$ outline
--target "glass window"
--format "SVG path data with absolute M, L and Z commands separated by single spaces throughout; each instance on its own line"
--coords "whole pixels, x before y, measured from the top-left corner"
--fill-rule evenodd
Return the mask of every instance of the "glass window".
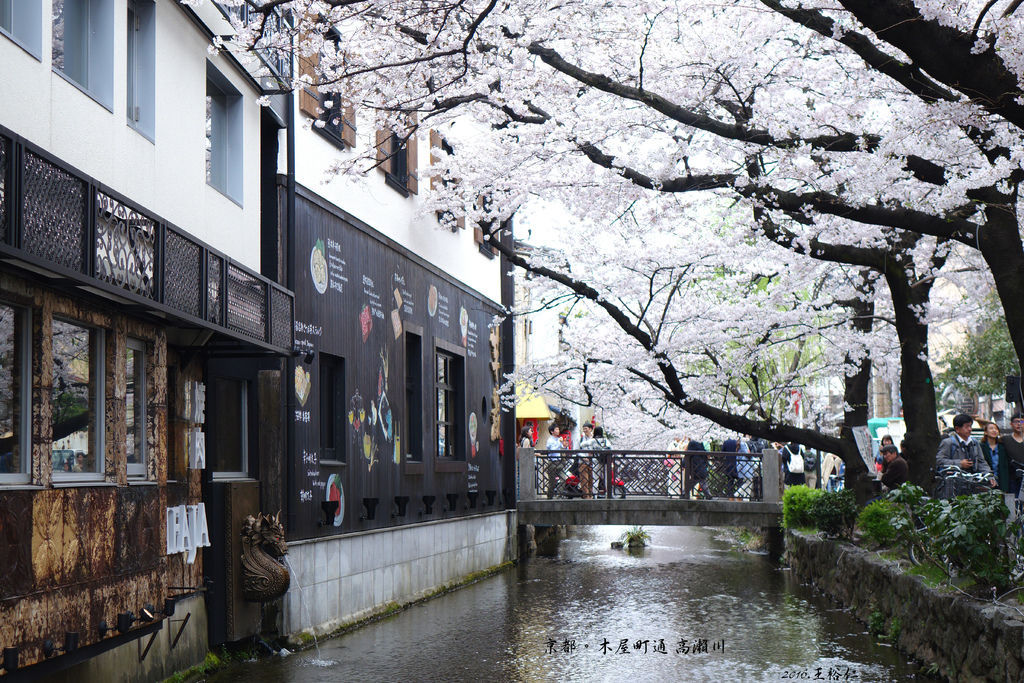
M 129 476 L 146 476 L 146 389 L 145 342 L 129 338 L 126 350 L 126 437 L 127 471 Z
M 30 415 L 29 398 L 30 392 L 29 329 L 26 312 L 0 302 L 0 481 L 27 481 L 27 465 L 29 449 Z
M 407 428 L 407 459 L 411 461 L 422 461 L 423 423 L 422 377 L 422 345 L 420 336 L 412 333 L 406 333 L 405 359 L 406 379 L 406 415 L 408 423 Z
M 52 412 L 52 457 L 54 478 L 83 478 L 75 475 L 102 475 L 103 471 L 103 343 L 102 331 L 59 319 L 53 319 L 53 379 L 51 408 Z
M 11 38 L 39 60 L 41 56 L 42 26 L 42 3 L 38 0 L 0 0 L 0 34 L 4 34 Z
M 437 453 L 440 458 L 460 459 L 464 457 L 463 425 L 462 414 L 462 358 L 438 350 L 435 361 L 436 374 L 435 378 L 437 421 Z
M 236 477 L 247 476 L 248 468 L 247 450 L 248 446 L 248 428 L 247 383 L 243 380 L 230 378 L 218 377 L 214 379 L 214 404 L 216 409 L 207 411 L 213 432 L 207 437 L 207 467 L 213 471 L 215 477 Z
M 238 203 L 242 202 L 242 98 L 226 78 L 208 65 L 206 108 L 206 173 L 207 183 Z
M 126 111 L 129 124 L 151 139 L 154 137 L 155 121 L 154 103 L 155 99 L 154 87 L 155 73 L 155 13 L 153 0 L 128 0 L 127 9 L 127 33 L 126 50 L 127 56 Z
M 53 39 L 52 52 L 53 68 L 62 73 L 102 104 L 108 108 L 112 107 L 113 72 L 113 0 L 53 0 Z
M 320 352 L 320 412 L 321 460 L 341 462 L 346 462 L 346 442 L 345 433 L 346 415 L 344 359 Z

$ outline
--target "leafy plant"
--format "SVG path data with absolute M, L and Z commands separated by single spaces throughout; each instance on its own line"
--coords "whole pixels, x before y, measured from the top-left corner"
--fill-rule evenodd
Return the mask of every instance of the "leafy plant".
M 823 492 L 812 501 L 809 512 L 814 525 L 830 537 L 851 537 L 854 526 L 857 519 L 857 505 L 854 491 L 850 488 L 835 492 Z
M 948 576 L 955 574 L 968 577 L 984 587 L 1008 588 L 1013 582 L 1013 571 L 1017 555 L 1021 552 L 1020 529 L 1021 521 L 1007 524 L 1008 511 L 1000 493 L 993 492 L 957 497 L 950 500 L 938 500 L 927 498 L 919 487 L 907 484 L 888 495 L 889 499 L 900 508 L 893 521 L 898 538 L 937 566 L 942 567 Z
M 895 504 L 887 500 L 879 500 L 871 503 L 864 508 L 858 516 L 856 526 L 860 531 L 865 542 L 874 547 L 887 547 L 896 539 L 896 530 L 891 519 L 897 514 L 897 508 Z
M 801 485 L 786 488 L 783 497 L 783 525 L 787 528 L 809 527 L 815 525 L 809 509 L 815 500 L 824 493 L 820 490 Z
M 651 538 L 648 532 L 641 526 L 634 526 L 624 531 L 621 537 L 622 542 L 628 547 L 643 547 L 647 545 Z

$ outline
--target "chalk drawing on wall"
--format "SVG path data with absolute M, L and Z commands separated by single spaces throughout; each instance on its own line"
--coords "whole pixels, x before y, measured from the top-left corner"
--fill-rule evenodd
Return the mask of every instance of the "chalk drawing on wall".
M 300 405 L 304 407 L 309 396 L 311 385 L 311 378 L 310 373 L 301 366 L 297 366 L 294 373 L 295 385 L 295 393 Z
M 324 243 L 322 239 L 318 239 L 315 244 L 311 252 L 310 259 L 310 270 L 313 283 L 315 288 L 318 293 L 322 294 L 328 289 L 328 269 L 325 251 Z
M 462 345 L 467 346 L 468 338 L 468 332 L 469 316 L 465 306 L 460 306 L 459 321 Z
M 373 324 L 373 318 L 369 304 L 365 304 L 359 315 L 359 322 L 361 331 L 362 341 L 366 342 L 372 330 Z
M 472 412 L 469 416 L 468 421 L 468 432 L 471 458 L 475 458 L 479 448 L 477 436 L 478 424 L 478 418 L 476 413 Z
M 435 316 L 437 310 L 438 298 L 438 292 L 435 285 L 430 285 L 428 292 L 427 303 L 428 312 L 431 317 Z
M 340 475 L 335 473 L 330 475 L 326 483 L 325 490 L 325 501 L 338 501 L 338 508 L 333 520 L 333 525 L 337 527 L 341 526 L 344 518 L 345 504 L 345 500 L 343 486 Z

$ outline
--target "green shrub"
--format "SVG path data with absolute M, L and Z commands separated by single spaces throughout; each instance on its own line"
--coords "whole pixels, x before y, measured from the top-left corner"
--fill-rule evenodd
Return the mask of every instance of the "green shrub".
M 878 500 L 867 505 L 860 513 L 857 519 L 857 527 L 860 531 L 865 542 L 876 547 L 886 547 L 893 543 L 896 537 L 896 531 L 892 521 L 897 512 L 896 505 L 886 500 Z
M 942 568 L 949 575 L 954 574 L 971 578 L 982 586 L 1004 588 L 1013 584 L 1013 572 L 1016 556 L 1022 549 L 1018 540 L 1020 520 L 1007 524 L 1008 511 L 1000 492 L 992 492 L 961 496 L 948 500 L 937 500 L 925 497 L 921 488 L 906 484 L 887 497 L 901 508 L 901 512 L 892 521 L 901 541 L 914 547 L 921 557 Z M 912 521 L 914 517 L 922 523 L 921 529 Z
M 786 528 L 809 527 L 814 525 L 810 510 L 812 504 L 823 492 L 817 489 L 812 489 L 804 485 L 790 486 L 785 491 L 783 497 L 783 524 Z
M 809 512 L 814 525 L 828 536 L 833 537 L 851 537 L 854 526 L 857 519 L 857 507 L 855 495 L 853 489 L 845 489 L 837 492 L 821 492 L 811 504 Z

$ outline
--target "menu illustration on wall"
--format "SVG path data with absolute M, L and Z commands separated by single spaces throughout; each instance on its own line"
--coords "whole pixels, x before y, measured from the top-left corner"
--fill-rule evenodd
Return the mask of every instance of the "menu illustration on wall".
M 327 264 L 329 284 L 330 289 L 340 294 L 344 292 L 344 285 L 348 280 L 345 274 L 346 264 L 345 260 L 341 257 L 341 245 L 333 240 L 327 239 Z
M 341 526 L 344 518 L 345 504 L 344 490 L 341 478 L 338 474 L 331 474 L 327 481 L 325 488 L 325 501 L 338 501 L 338 507 L 335 515 L 333 518 L 333 526 L 337 527 Z
M 328 268 L 324 244 L 322 239 L 318 239 L 314 245 L 310 257 L 310 271 L 315 290 L 322 295 L 328 289 Z

